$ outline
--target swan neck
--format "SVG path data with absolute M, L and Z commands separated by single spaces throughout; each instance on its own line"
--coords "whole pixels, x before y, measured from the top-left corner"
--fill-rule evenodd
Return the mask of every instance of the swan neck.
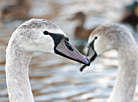
M 80 20 L 78 24 L 79 27 L 83 27 L 84 25 L 85 20 Z
M 11 46 L 10 43 L 8 47 L 7 46 L 6 57 L 6 79 L 8 91 L 9 97 L 10 102 L 34 102 L 33 96 L 30 85 L 28 73 L 28 69 L 29 63 L 32 57 L 32 53 L 29 53 L 22 50 L 17 46 L 15 45 Z
M 127 46 L 119 49 L 118 52 L 119 61 L 119 65 L 116 81 L 114 86 L 113 91 L 108 101 L 106 102 L 131 102 L 133 101 L 133 97 L 135 92 L 137 76 L 138 60 L 138 54 L 137 45 L 135 44 L 128 47 L 129 46 Z
M 83 27 L 84 25 L 85 20 L 85 16 L 81 16 L 83 17 L 79 17 L 78 20 L 78 27 Z

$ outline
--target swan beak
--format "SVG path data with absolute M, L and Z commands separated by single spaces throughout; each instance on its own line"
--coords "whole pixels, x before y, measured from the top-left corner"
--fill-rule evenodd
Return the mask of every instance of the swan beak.
M 90 61 L 90 62 L 94 61 L 97 56 L 97 54 L 90 46 L 87 53 L 87 56 Z M 80 69 L 81 73 L 84 69 L 85 67 L 86 69 L 86 65 L 82 65 L 82 67 Z
M 76 61 L 80 63 L 82 63 L 88 66 L 89 64 L 90 66 L 90 63 L 88 59 L 78 51 L 75 49 L 76 48 L 72 46 L 67 40 L 63 39 L 62 39 L 58 45 L 54 48 L 55 52 L 55 53 L 70 59 Z

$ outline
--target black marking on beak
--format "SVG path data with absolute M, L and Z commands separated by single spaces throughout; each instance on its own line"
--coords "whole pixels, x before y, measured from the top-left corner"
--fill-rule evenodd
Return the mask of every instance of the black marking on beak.
M 65 41 L 65 44 L 69 50 L 73 51 L 73 49 L 67 41 L 65 39 L 64 43 Z
M 65 36 L 64 35 L 64 39 L 68 41 L 69 41 L 69 38 Z
M 55 53 L 65 57 L 72 60 L 77 61 L 77 62 L 85 64 L 87 66 L 91 65 L 90 64 L 89 60 L 87 57 L 86 59 L 89 63 L 87 64 L 79 60 L 75 59 L 73 59 L 73 58 L 66 55 L 62 53 L 55 49 Z
M 89 56 L 92 57 L 88 60 L 90 60 L 90 62 L 94 61 L 97 56 L 97 54 L 94 48 L 94 44 L 95 40 L 99 37 L 96 36 L 93 41 L 89 44 L 88 51 L 86 56 L 88 57 Z M 86 65 L 83 65 L 80 69 L 81 73 L 84 69 L 85 67 L 86 69 Z M 90 55 L 91 51 L 90 53 L 90 49 L 95 53 L 91 56 Z
M 69 38 L 61 34 L 59 34 L 49 33 L 49 35 L 53 38 L 55 46 L 54 45 L 54 49 L 55 53 L 67 58 L 81 63 L 88 65 L 90 65 L 90 63 L 88 59 L 83 55 L 76 50 L 68 41 L 69 41 Z M 45 32 L 46 34 L 48 33 L 46 32 Z
M 50 33 L 49 35 L 54 39 L 55 46 L 55 50 L 57 46 L 61 41 L 63 38 L 65 43 L 65 44 L 68 49 L 72 51 L 73 51 L 73 49 L 68 42 L 69 40 L 69 38 L 61 34 L 54 34 Z
M 96 51 L 94 55 L 94 56 L 90 58 L 90 62 L 94 61 L 94 60 L 97 56 Z M 83 65 L 80 69 L 81 73 L 83 71 L 86 66 L 87 65 Z
M 61 34 L 59 34 L 49 33 L 49 35 L 53 38 L 55 45 L 55 47 L 59 44 L 61 40 L 65 38 L 65 36 Z

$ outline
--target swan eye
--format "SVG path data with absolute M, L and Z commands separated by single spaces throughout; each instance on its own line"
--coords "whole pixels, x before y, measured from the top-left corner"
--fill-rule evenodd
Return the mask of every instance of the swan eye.
M 99 38 L 97 37 L 96 35 L 95 39 Z
M 50 33 L 48 31 L 44 31 L 43 33 L 44 35 L 48 35 Z

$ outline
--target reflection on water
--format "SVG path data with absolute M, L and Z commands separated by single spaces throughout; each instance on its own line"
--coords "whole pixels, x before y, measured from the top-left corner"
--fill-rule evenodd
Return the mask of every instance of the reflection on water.
M 108 98 L 112 90 L 114 84 L 117 71 L 118 61 L 117 56 L 118 56 L 116 51 L 112 50 L 112 51 L 106 53 L 96 59 L 90 66 L 85 69 L 83 73 L 79 72 L 80 64 L 61 57 L 56 55 L 43 53 L 40 52 L 34 53 L 34 56 L 31 61 L 29 71 L 30 69 L 30 81 L 34 97 L 37 102 L 91 102 L 89 101 L 96 102 L 105 102 Z M 115 13 L 122 8 L 123 4 L 128 4 L 130 0 L 126 1 L 127 0 L 114 0 L 115 5 L 109 5 L 114 1 L 107 0 L 104 2 L 101 0 L 97 1 L 97 0 L 90 1 L 92 0 L 67 0 L 69 1 L 61 0 L 57 1 L 51 0 L 43 1 L 45 0 L 32 0 L 32 7 L 29 13 L 29 17 L 38 17 L 38 18 L 42 17 L 46 19 L 49 19 L 58 24 L 67 35 L 71 38 L 71 42 L 77 46 L 79 45 L 78 42 L 81 42 L 81 44 L 87 43 L 80 41 L 75 41 L 73 35 L 73 30 L 76 25 L 76 22 L 71 22 L 67 20 L 76 12 L 80 10 L 84 11 L 88 17 L 85 25 L 89 28 L 91 26 L 111 21 L 105 16 L 111 15 L 111 11 L 115 11 L 112 13 L 112 17 L 116 18 L 118 17 L 114 17 Z M 17 20 L 12 22 L 4 23 L 0 22 L 0 102 L 8 102 L 8 98 L 5 80 L 5 50 L 8 42 L 12 33 L 20 24 L 25 21 Z M 138 82 L 137 87 L 136 93 L 134 98 L 135 102 L 138 102 Z M 1 7 L 6 4 L 4 0 L 1 0 Z M 134 35 L 136 39 L 138 39 L 138 35 Z

